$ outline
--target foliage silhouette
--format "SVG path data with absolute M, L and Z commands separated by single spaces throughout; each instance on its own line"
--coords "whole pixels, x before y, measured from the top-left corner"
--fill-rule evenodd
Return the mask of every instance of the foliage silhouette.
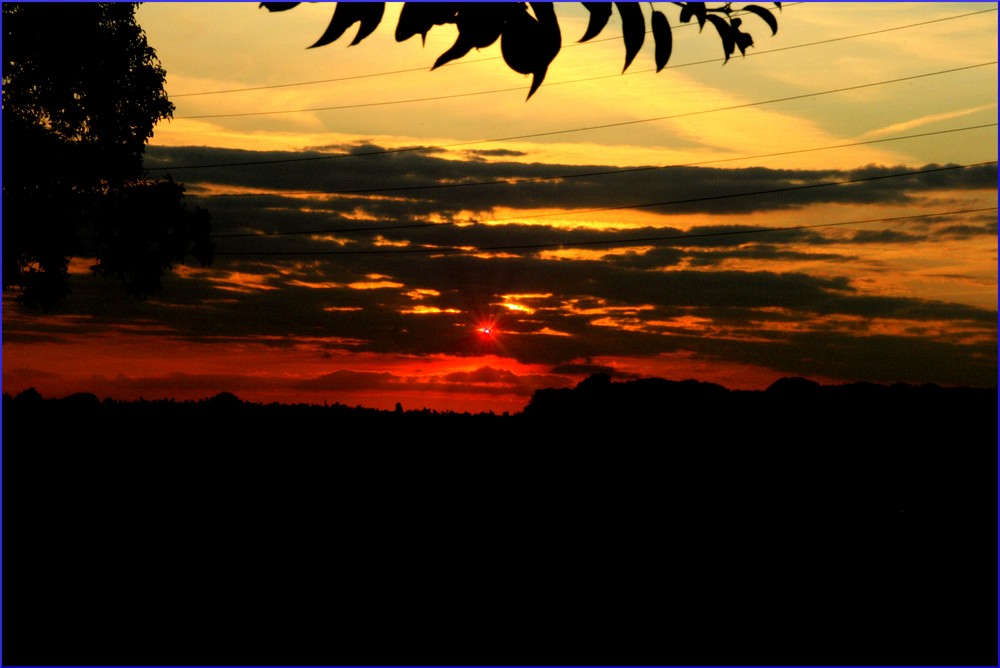
M 203 265 L 211 261 L 208 212 L 188 209 L 183 204 L 183 187 L 169 180 L 156 181 L 145 178 L 141 159 L 156 122 L 171 117 L 173 107 L 164 90 L 165 74 L 135 17 L 135 3 L 3 3 L 3 35 L 3 288 L 18 291 L 18 299 L 30 306 L 51 306 L 67 295 L 70 257 L 95 257 L 94 273 L 119 279 L 130 293 L 143 298 L 159 288 L 161 274 L 190 253 Z
M 455 24 L 458 30 L 457 41 L 434 62 L 433 69 L 501 40 L 501 53 L 507 65 L 516 72 L 533 76 L 528 98 L 538 89 L 561 46 L 561 32 L 552 2 L 489 2 L 479 3 L 405 2 L 395 32 L 395 39 L 401 43 L 419 33 L 423 41 L 435 25 Z M 758 17 L 770 28 L 772 35 L 777 32 L 777 20 L 772 11 L 759 5 L 751 4 L 736 8 L 729 2 L 710 8 L 703 2 L 674 2 L 680 8 L 679 23 L 688 23 L 695 18 L 700 30 L 710 22 L 719 34 L 727 63 L 737 48 L 742 55 L 753 43 L 752 35 L 742 31 L 743 20 L 734 14 L 745 11 Z M 625 50 L 624 72 L 632 63 L 644 43 L 646 32 L 646 20 L 639 2 L 582 2 L 589 13 L 588 27 L 579 42 L 586 42 L 600 34 L 616 9 L 621 19 Z M 375 30 L 384 15 L 384 3 L 368 2 L 338 2 L 327 30 L 310 48 L 327 45 L 338 39 L 356 22 L 360 25 L 350 45 L 357 45 Z M 650 17 L 655 46 L 656 72 L 663 70 L 672 54 L 673 40 L 670 23 L 664 11 L 653 9 Z M 286 11 L 300 4 L 296 2 L 261 2 L 260 6 L 273 12 Z M 779 11 L 782 3 L 774 2 Z

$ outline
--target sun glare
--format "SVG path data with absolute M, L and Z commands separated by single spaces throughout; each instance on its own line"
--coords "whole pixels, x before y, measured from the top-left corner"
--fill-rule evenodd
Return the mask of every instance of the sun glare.
M 475 325 L 475 331 L 479 333 L 484 339 L 492 339 L 498 334 L 497 323 L 497 319 L 494 317 L 489 317 L 478 321 Z
M 470 342 L 473 348 L 480 354 L 492 354 L 505 353 L 504 347 L 499 337 L 498 320 L 496 316 L 492 315 L 486 316 L 480 315 L 473 320 L 471 324 L 474 341 Z

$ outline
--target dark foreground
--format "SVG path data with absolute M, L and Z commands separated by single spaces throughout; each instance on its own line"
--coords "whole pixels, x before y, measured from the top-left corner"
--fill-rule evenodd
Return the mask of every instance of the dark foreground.
M 105 403 L 84 395 L 58 401 L 25 395 L 3 402 L 3 664 L 854 664 L 997 665 L 997 391 L 859 385 L 826 389 L 801 381 L 781 381 L 767 392 L 737 393 L 707 384 L 654 381 L 616 383 L 594 376 L 574 390 L 538 392 L 524 413 L 512 416 L 391 413 L 332 407 L 253 406 L 224 395 L 202 402 Z

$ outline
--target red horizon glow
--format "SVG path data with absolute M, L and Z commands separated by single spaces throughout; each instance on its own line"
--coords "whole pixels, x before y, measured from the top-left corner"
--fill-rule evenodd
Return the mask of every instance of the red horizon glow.
M 499 350 L 496 326 L 482 326 L 475 333 L 483 347 L 479 354 L 418 356 L 360 353 L 323 355 L 322 350 L 304 339 L 289 347 L 276 347 L 257 342 L 192 344 L 163 336 L 123 332 L 65 338 L 61 341 L 4 341 L 3 390 L 14 396 L 32 386 L 45 398 L 61 398 L 81 391 L 116 400 L 200 400 L 227 391 L 248 402 L 271 403 L 343 404 L 391 411 L 398 401 L 405 409 L 468 412 L 521 412 L 536 390 L 574 386 L 589 375 L 589 371 L 561 372 L 549 365 L 520 362 Z M 586 367 L 620 369 L 625 377 L 652 376 L 675 380 L 695 378 L 735 389 L 764 389 L 782 374 L 762 367 L 703 360 L 682 353 L 643 359 L 613 357 L 576 361 Z

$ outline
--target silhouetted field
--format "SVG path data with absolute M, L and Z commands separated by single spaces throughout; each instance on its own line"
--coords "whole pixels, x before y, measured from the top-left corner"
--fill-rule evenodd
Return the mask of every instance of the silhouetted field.
M 780 381 L 764 392 L 734 392 L 711 384 L 650 379 L 618 383 L 596 375 L 571 390 L 540 390 L 521 414 L 503 416 L 246 403 L 227 393 L 200 402 L 115 402 L 84 394 L 57 400 L 26 393 L 3 401 L 4 497 L 4 664 L 858 664 L 997 664 L 997 391 L 860 384 L 826 388 L 797 378 Z

